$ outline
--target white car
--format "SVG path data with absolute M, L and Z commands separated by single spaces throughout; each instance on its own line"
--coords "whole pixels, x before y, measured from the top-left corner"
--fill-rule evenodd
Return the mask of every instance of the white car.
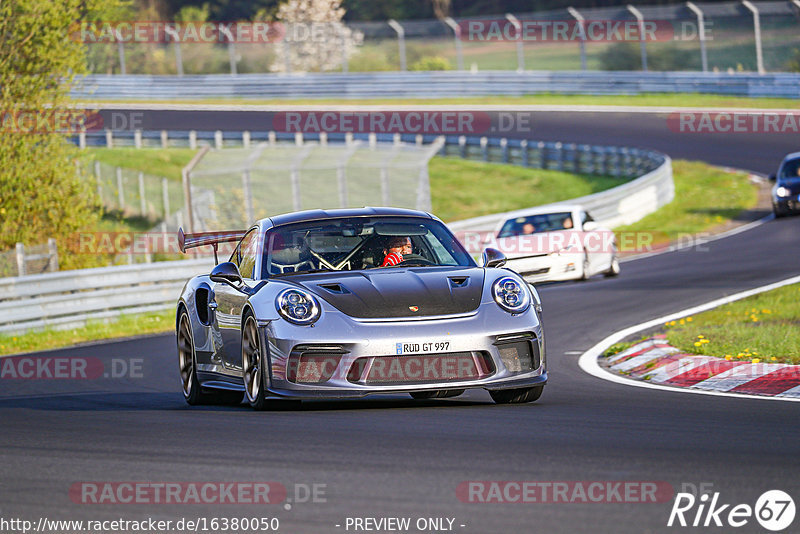
M 616 239 L 612 230 L 600 226 L 581 205 L 556 205 L 522 210 L 508 214 L 495 229 L 488 245 L 499 250 L 507 257 L 506 266 L 521 275 L 527 282 L 559 281 L 589 278 L 594 275 L 616 276 L 620 271 Z

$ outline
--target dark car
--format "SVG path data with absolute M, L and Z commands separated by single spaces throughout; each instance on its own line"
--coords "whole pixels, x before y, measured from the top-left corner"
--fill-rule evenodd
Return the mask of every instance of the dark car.
M 800 211 L 800 152 L 796 152 L 786 156 L 782 162 L 776 175 L 769 176 L 775 183 L 772 189 L 772 199 L 773 211 L 776 217 L 780 217 L 795 212 Z

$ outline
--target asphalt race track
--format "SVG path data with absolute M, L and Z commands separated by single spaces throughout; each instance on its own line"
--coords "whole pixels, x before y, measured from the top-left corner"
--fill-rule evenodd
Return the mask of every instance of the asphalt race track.
M 279 517 L 281 533 L 344 532 L 347 517 L 425 517 L 452 517 L 457 532 L 695 532 L 706 528 L 666 528 L 673 499 L 654 504 L 576 503 L 481 504 L 460 502 L 455 489 L 464 481 L 665 481 L 679 492 L 684 484 L 712 484 L 722 503 L 753 505 L 764 490 L 779 489 L 800 497 L 800 403 L 690 395 L 679 392 L 646 390 L 607 382 L 582 373 L 577 364 L 579 354 L 616 330 L 720 297 L 797 275 L 800 269 L 800 217 L 772 220 L 742 233 L 692 248 L 624 263 L 621 277 L 543 287 L 550 380 L 541 399 L 533 405 L 495 406 L 485 392 L 472 392 L 454 399 L 415 402 L 405 396 L 385 396 L 345 402 L 305 402 L 300 409 L 277 402 L 274 410 L 256 414 L 247 407 L 188 408 L 179 390 L 173 334 L 60 350 L 56 355 L 97 357 L 110 369 L 112 361 L 141 361 L 141 373 L 116 379 L 47 381 L 3 380 L 0 384 L 0 514 L 4 517 L 79 519 L 214 517 Z M 783 154 L 797 148 L 797 136 L 677 135 L 661 129 L 657 116 L 553 113 L 538 138 L 639 145 L 659 149 L 675 157 L 701 159 L 769 174 Z M 80 481 L 276 481 L 287 487 L 291 502 L 272 505 L 79 505 L 70 500 L 69 487 Z M 295 485 L 325 484 L 324 502 L 294 502 Z M 737 532 L 764 532 L 754 518 Z M 224 114 L 213 119 L 218 126 L 236 118 Z

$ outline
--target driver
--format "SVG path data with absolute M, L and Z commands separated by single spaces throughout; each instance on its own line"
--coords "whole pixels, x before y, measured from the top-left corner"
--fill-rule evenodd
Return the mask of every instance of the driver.
M 411 238 L 409 237 L 392 237 L 387 243 L 383 251 L 385 257 L 380 267 L 394 266 L 402 262 L 404 253 L 407 255 L 413 253 Z

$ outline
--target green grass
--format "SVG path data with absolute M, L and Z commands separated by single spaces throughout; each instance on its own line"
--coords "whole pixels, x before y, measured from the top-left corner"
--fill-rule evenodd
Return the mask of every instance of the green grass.
M 96 160 L 106 164 L 146 172 L 153 175 L 165 177 L 171 180 L 180 181 L 182 168 L 186 166 L 197 151 L 187 148 L 149 149 L 121 148 L 87 148 L 86 152 L 89 159 Z
M 705 232 L 730 221 L 736 217 L 744 210 L 754 207 L 758 199 L 758 189 L 754 184 L 750 183 L 747 174 L 739 172 L 728 172 L 701 162 L 673 160 L 673 177 L 675 184 L 675 199 L 664 207 L 633 224 L 615 228 L 622 250 L 630 250 L 629 246 L 637 247 L 636 243 L 629 238 L 637 233 L 645 233 L 652 245 L 673 241 L 689 235 Z
M 734 97 L 723 95 L 688 93 L 684 94 L 662 93 L 651 93 L 636 95 L 584 95 L 538 94 L 518 96 L 454 97 L 444 98 L 377 98 L 373 99 L 361 98 L 356 100 L 340 98 L 314 99 L 253 99 L 231 98 L 160 100 L 147 100 L 152 104 L 195 104 L 246 105 L 422 105 L 558 105 L 649 106 L 685 108 L 690 107 L 741 108 L 800 109 L 800 100 L 784 98 L 762 98 Z M 117 100 L 78 100 L 86 104 L 102 102 L 129 102 L 130 98 Z
M 118 319 L 105 321 L 97 320 L 88 320 L 85 326 L 65 330 L 45 329 L 14 335 L 0 334 L 0 355 L 55 349 L 92 341 L 173 331 L 175 314 L 174 310 L 170 309 L 164 311 L 122 315 Z
M 753 361 L 757 359 L 764 363 L 783 363 L 800 364 L 800 338 L 797 334 L 800 327 L 800 284 L 793 284 L 721 306 L 709 311 L 668 323 L 665 328 L 669 343 L 687 353 L 712 356 L 741 361 Z
M 573 198 L 614 187 L 623 183 L 625 179 L 601 176 L 577 175 L 559 171 L 534 169 L 507 164 L 487 163 L 451 158 L 436 157 L 430 161 L 429 172 L 433 212 L 445 221 L 451 221 L 528 207 Z

